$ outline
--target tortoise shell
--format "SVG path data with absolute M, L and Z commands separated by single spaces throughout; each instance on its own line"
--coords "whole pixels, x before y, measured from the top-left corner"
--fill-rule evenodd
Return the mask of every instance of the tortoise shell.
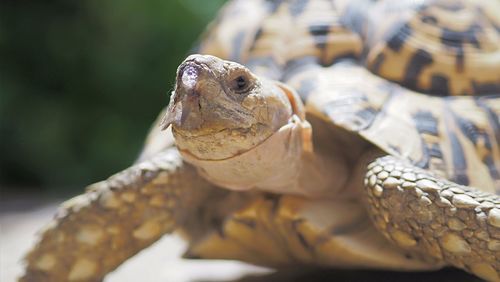
M 236 1 L 225 8 L 220 17 L 206 34 L 197 52 L 210 54 L 247 65 L 256 73 L 282 80 L 297 66 L 303 66 L 306 62 L 327 67 L 342 59 L 352 58 L 375 74 L 413 90 L 437 96 L 494 94 L 500 92 L 500 4 L 496 1 L 437 0 L 433 1 L 368 1 L 364 0 L 348 1 L 343 0 L 331 1 L 312 0 L 306 1 L 260 1 L 243 2 Z
M 495 1 L 397 1 L 309 1 L 235 1 L 228 5 L 205 35 L 196 51 L 243 63 L 258 74 L 280 80 L 294 87 L 305 102 L 308 112 L 338 126 L 358 134 L 390 154 L 411 160 L 417 166 L 428 169 L 460 184 L 480 187 L 489 192 L 500 192 L 500 141 L 499 131 L 500 77 L 500 3 Z

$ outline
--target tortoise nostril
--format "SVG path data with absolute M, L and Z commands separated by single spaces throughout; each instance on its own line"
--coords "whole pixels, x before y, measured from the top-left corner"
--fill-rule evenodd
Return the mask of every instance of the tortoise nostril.
M 188 88 L 192 88 L 196 85 L 198 77 L 198 70 L 193 66 L 187 66 L 183 71 L 181 79 L 184 86 Z

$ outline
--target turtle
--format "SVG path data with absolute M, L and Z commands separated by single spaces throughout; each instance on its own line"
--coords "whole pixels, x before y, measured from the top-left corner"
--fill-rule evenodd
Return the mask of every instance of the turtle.
M 103 181 L 89 186 L 84 193 L 63 203 L 54 218 L 40 234 L 39 240 L 25 258 L 25 272 L 19 281 L 99 281 L 127 259 L 165 235 L 176 231 L 189 243 L 184 257 L 206 259 L 231 259 L 277 268 L 297 266 L 408 271 L 426 271 L 453 265 L 488 281 L 500 281 L 500 65 L 500 3 L 495 1 L 440 0 L 418 1 L 235 0 L 227 3 L 188 57 L 179 66 L 170 102 L 153 125 L 140 155 L 133 165 Z

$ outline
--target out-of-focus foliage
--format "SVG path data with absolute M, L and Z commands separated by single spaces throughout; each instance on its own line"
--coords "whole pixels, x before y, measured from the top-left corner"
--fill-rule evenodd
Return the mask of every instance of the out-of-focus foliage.
M 161 109 L 168 101 L 168 94 L 172 87 L 176 68 L 222 4 L 223 0 L 211 1 L 181 0 L 157 0 L 135 1 L 128 0 L 48 1 L 1 1 L 0 10 L 0 184 L 3 188 L 36 187 L 52 188 L 57 187 L 82 189 L 82 185 L 103 179 L 115 172 L 131 164 L 139 152 L 144 137 L 151 123 Z

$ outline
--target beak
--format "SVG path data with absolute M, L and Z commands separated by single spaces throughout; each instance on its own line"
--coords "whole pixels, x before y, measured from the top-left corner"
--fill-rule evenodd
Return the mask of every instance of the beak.
M 199 103 L 200 92 L 198 90 L 199 82 L 202 72 L 204 71 L 202 66 L 193 60 L 189 60 L 180 65 L 178 69 L 175 90 L 172 94 L 169 105 L 168 105 L 166 114 L 160 125 L 162 130 L 167 129 L 172 124 L 177 127 L 181 127 L 184 125 L 190 114 L 193 110 L 198 111 L 200 106 Z M 196 127 L 192 120 L 189 127 Z M 201 119 L 197 125 L 201 124 Z

